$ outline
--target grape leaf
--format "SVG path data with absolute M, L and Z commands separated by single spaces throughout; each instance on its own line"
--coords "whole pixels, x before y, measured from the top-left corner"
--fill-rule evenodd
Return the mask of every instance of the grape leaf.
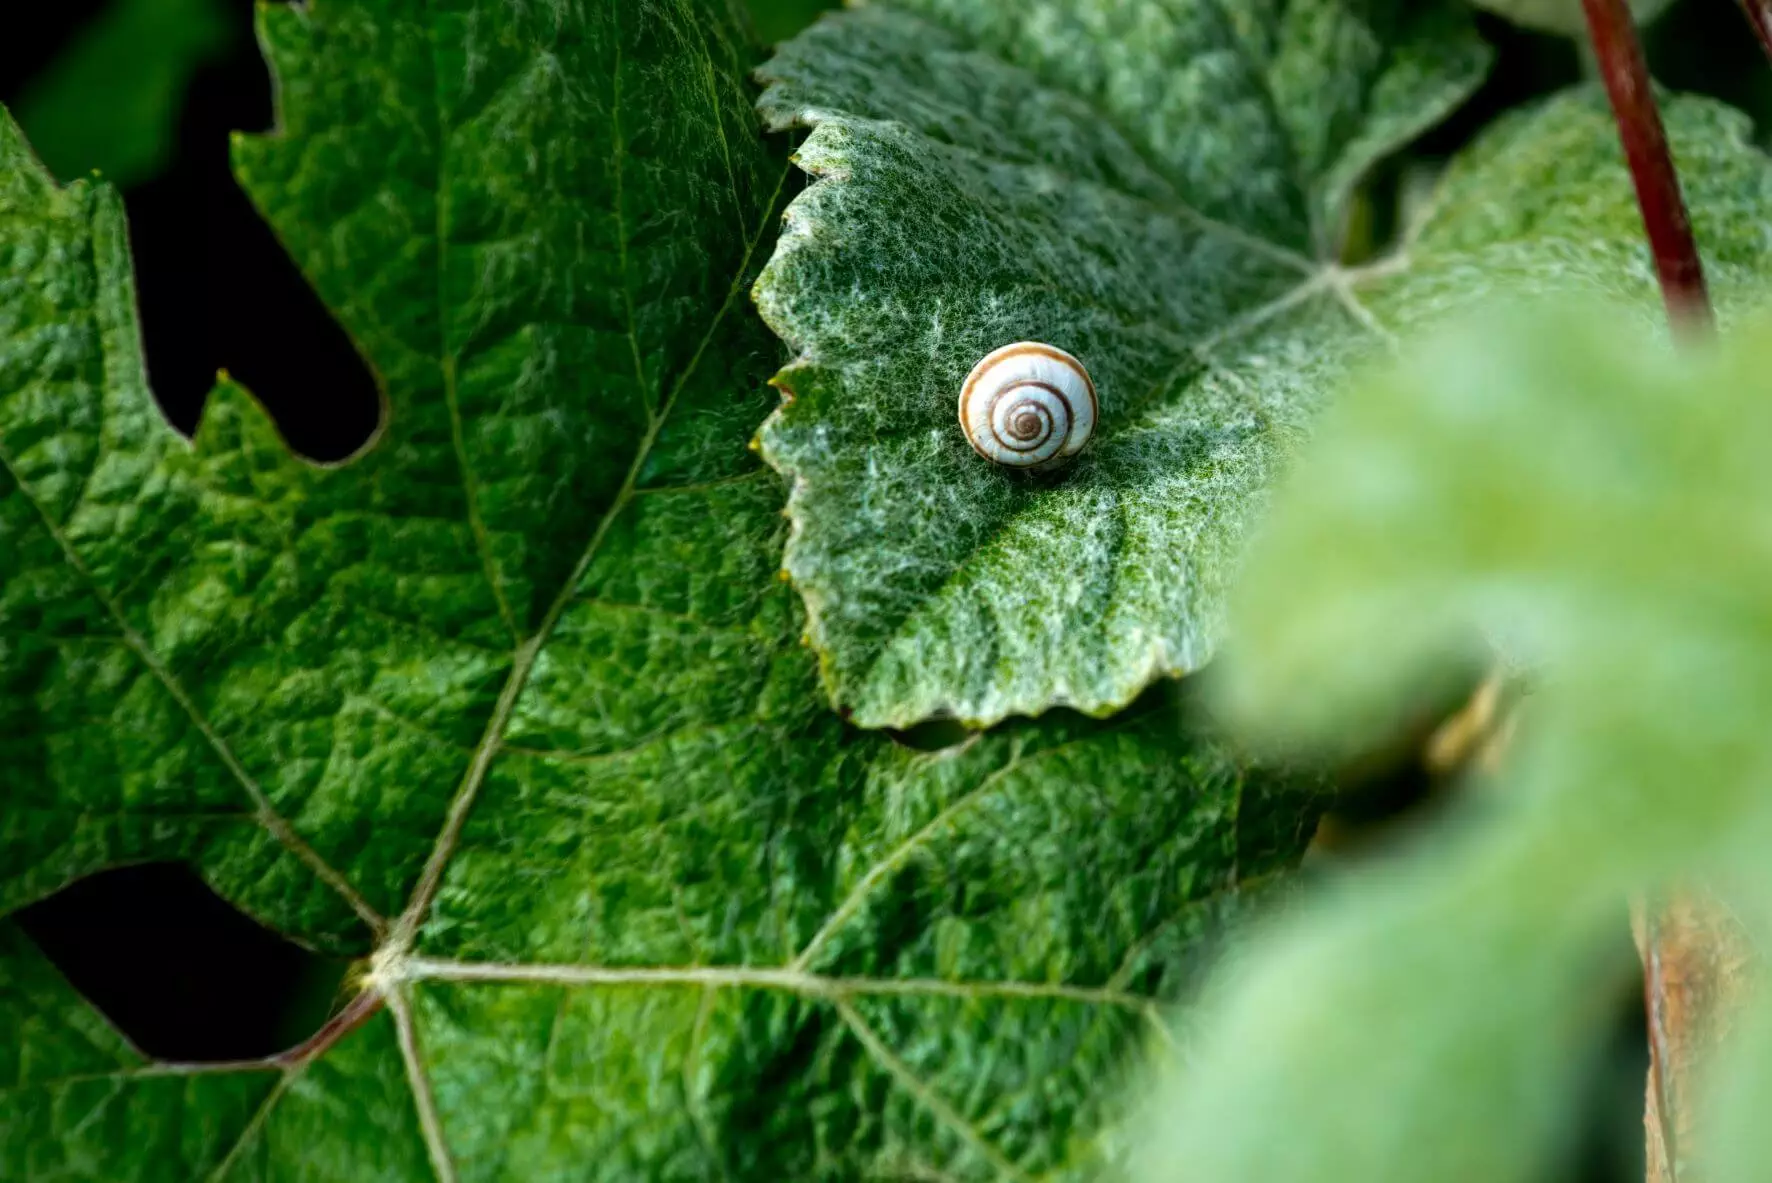
M 1247 506 L 1266 479 L 1276 439 L 1315 403 L 1316 384 L 1285 370 L 1273 378 L 1238 370 L 1238 347 L 1256 326 L 1280 323 L 1334 338 L 1362 331 L 1340 307 L 1357 278 L 1335 266 L 1349 189 L 1375 160 L 1451 110 L 1482 78 L 1488 58 L 1461 5 L 1342 0 L 1228 6 L 1216 0 L 1055 0 L 1030 9 L 1001 1 L 896 0 L 825 19 L 787 45 L 765 69 L 764 111 L 773 125 L 813 128 L 797 159 L 821 181 L 796 201 L 757 294 L 764 317 L 800 355 L 777 379 L 789 397 L 762 434 L 766 458 L 794 482 L 787 568 L 803 592 L 832 695 L 864 725 L 900 726 L 939 713 L 983 723 L 1060 704 L 1103 713 L 1128 702 L 1154 675 L 1194 670 L 1206 661 Z M 1101 419 L 1092 450 L 1054 482 L 993 467 L 973 455 L 955 424 L 955 396 L 972 364 L 996 347 L 1025 338 L 1057 344 L 1083 359 L 1100 394 Z
M 97 867 L 150 858 L 187 858 L 234 903 L 304 943 L 364 954 L 348 1006 L 310 1042 L 264 1062 L 192 1066 L 148 1061 L 103 1024 L 11 928 L 0 935 L 0 1021 L 23 1036 L 0 1063 L 0 1176 L 116 1179 L 1009 1176 L 1087 1176 L 1117 1151 L 1115 1091 L 1248 888 L 1289 868 L 1310 832 L 1320 786 L 1249 767 L 1167 688 L 1108 723 L 1057 715 L 924 753 L 846 726 L 823 701 L 795 593 L 778 578 L 782 488 L 745 445 L 766 410 L 779 348 L 743 304 L 790 175 L 754 122 L 738 20 L 715 0 L 581 9 L 319 0 L 259 15 L 279 89 L 279 132 L 235 143 L 235 170 L 385 385 L 384 423 L 371 445 L 345 465 L 318 468 L 290 455 L 246 391 L 221 381 L 191 442 L 159 419 L 142 370 L 121 207 L 105 185 L 55 186 L 0 117 L 0 746 L 0 910 L 10 911 Z
M 789 208 L 787 227 L 758 286 L 763 315 L 800 355 L 777 379 L 787 397 L 762 434 L 765 457 L 793 481 L 787 567 L 803 593 L 830 693 L 864 725 L 900 725 L 942 713 L 985 722 L 1058 704 L 1110 712 L 1157 675 L 1197 669 L 1218 644 L 1227 583 L 1276 459 L 1355 360 L 1420 320 L 1508 283 L 1537 287 L 1591 280 L 1655 293 L 1614 129 L 1593 98 L 1566 97 L 1510 122 L 1460 158 L 1413 240 L 1358 267 L 1338 263 L 1337 228 L 1349 185 L 1375 158 L 1451 108 L 1480 77 L 1485 59 L 1457 6 L 1314 0 L 1262 7 L 1179 0 L 1047 3 L 1023 23 L 1016 5 L 897 0 L 823 20 L 767 65 L 763 108 L 773 123 L 813 128 L 797 158 L 819 180 Z M 1031 478 L 977 458 L 956 425 L 955 396 L 971 366 L 993 348 L 1023 338 L 1054 343 L 1082 359 L 1100 392 L 1100 423 L 1091 449 L 1058 478 Z M 1701 226 L 1735 217 L 1756 168 L 1738 117 L 1686 106 L 1673 119 Z M 1740 222 L 1703 239 L 1724 267 L 1756 237 Z

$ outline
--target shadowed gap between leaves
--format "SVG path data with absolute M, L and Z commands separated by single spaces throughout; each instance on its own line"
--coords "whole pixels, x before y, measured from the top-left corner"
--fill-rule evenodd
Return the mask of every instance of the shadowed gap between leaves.
M 1641 972 L 1623 975 L 1618 981 L 1597 981 L 1593 988 L 1609 1005 L 1611 1018 L 1604 1046 L 1598 1050 L 1576 1111 L 1579 1118 L 1565 1161 L 1546 1174 L 1544 1183 L 1638 1183 L 1646 1177 L 1643 1113 L 1645 1088 L 1650 1064 L 1648 1034 Z M 1630 933 L 1625 907 L 1620 905 L 1618 922 L 1609 939 L 1619 946 L 1617 962 L 1640 967 Z
M 107 6 L 109 0 L 64 0 L 60 4 L 42 6 L 33 13 L 31 34 L 27 36 L 12 30 L 0 42 L 0 102 L 12 108 L 25 84 L 63 51 L 82 29 Z
M 214 893 L 192 870 L 181 864 L 151 863 L 109 870 L 87 877 L 14 914 L 19 925 L 76 990 L 147 1056 L 167 1061 L 210 1062 L 258 1059 L 293 1048 L 320 1028 L 340 1000 L 349 961 L 311 953 L 256 922 Z
M 168 419 L 186 435 L 194 431 L 218 370 L 226 370 L 262 401 L 293 451 L 316 461 L 341 461 L 362 447 L 379 425 L 380 399 L 373 376 L 345 333 L 300 273 L 231 175 L 228 135 L 269 131 L 273 121 L 271 77 L 254 37 L 252 0 L 220 0 L 227 25 L 226 50 L 199 66 L 183 99 L 167 168 L 124 190 L 150 386 Z M 103 0 L 84 0 L 56 8 L 27 36 L 9 36 L 0 48 L 0 100 L 10 104 L 41 75 L 81 28 L 108 9 Z
M 307 283 L 231 175 L 228 156 L 230 131 L 263 132 L 272 128 L 271 81 L 252 32 L 252 3 L 230 0 L 231 37 L 227 54 L 198 73 L 184 106 L 172 165 L 163 175 L 125 192 L 150 381 L 168 418 L 183 432 L 193 432 L 217 371 L 226 370 L 262 401 L 293 451 L 320 462 L 342 460 L 361 448 L 377 428 L 381 404 L 373 376 L 342 329 Z
M 1112 719 L 1124 724 L 1156 711 L 1168 710 L 1174 714 L 1177 725 L 1209 726 L 1208 695 L 1203 689 L 1207 679 L 1195 674 L 1183 678 L 1159 677 L 1143 689 L 1132 701 L 1113 713 Z M 943 715 L 928 718 L 904 728 L 883 728 L 881 733 L 902 747 L 927 753 L 956 749 L 976 737 L 996 729 L 972 727 L 952 717 Z M 1070 707 L 1056 707 L 1040 714 L 1047 721 L 1066 720 L 1082 726 L 1102 721 Z M 997 726 L 1012 725 L 1020 717 L 1016 716 Z M 850 729 L 861 734 L 865 731 L 851 724 Z

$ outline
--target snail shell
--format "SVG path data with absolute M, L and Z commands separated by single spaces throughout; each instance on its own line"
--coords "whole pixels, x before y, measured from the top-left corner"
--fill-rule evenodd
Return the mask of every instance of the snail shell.
M 959 420 L 966 438 L 978 454 L 995 463 L 1032 471 L 1054 467 L 1077 455 L 1094 433 L 1098 409 L 1096 393 L 1085 367 L 1075 356 L 1054 346 L 1033 342 L 1020 342 L 997 349 L 978 362 L 965 381 L 959 399 Z

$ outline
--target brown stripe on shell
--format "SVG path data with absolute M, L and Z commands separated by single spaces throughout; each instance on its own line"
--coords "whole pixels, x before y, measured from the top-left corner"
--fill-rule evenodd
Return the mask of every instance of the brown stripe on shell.
M 1005 398 L 1024 388 L 1037 388 L 1049 392 L 1063 404 L 1071 422 L 1075 421 L 1076 409 L 1071 400 L 1062 390 L 1048 383 L 1032 380 L 1022 380 L 1002 388 L 993 399 L 987 418 L 994 421 L 996 407 Z M 1035 451 L 1045 443 L 1049 436 L 1040 437 L 1029 443 L 1013 439 L 1007 440 L 993 432 L 997 441 L 1010 451 L 1024 452 Z M 1070 428 L 1067 421 L 1066 432 L 1068 436 Z
M 1028 354 L 1039 355 L 1076 370 L 1089 394 L 1092 410 L 1092 418 L 1099 419 L 1099 404 L 1093 381 L 1086 369 L 1077 358 L 1049 345 L 1033 342 L 1024 342 L 1009 348 L 994 357 L 996 363 Z M 975 375 L 964 384 L 961 394 L 963 400 L 969 398 L 979 378 Z

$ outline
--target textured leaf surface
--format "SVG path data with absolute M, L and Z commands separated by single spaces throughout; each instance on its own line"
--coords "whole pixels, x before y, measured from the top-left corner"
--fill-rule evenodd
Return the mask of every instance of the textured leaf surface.
M 331 469 L 293 459 L 244 390 L 219 385 L 193 442 L 165 427 L 142 377 L 120 206 L 106 187 L 55 187 L 0 119 L 0 794 L 0 909 L 11 910 L 96 867 L 145 858 L 186 857 L 227 897 L 301 941 L 365 953 L 357 999 L 336 1026 L 285 1058 L 203 1068 L 147 1063 L 100 1023 L 10 929 L 0 956 L 0 1024 L 26 1032 L 0 1078 L 0 1176 L 92 1178 L 780 1178 L 1088 1176 L 1116 1151 L 1114 1094 L 1245 885 L 1294 861 L 1314 814 L 1314 787 L 1251 772 L 1163 692 L 1109 723 L 1057 716 L 927 754 L 848 729 L 824 704 L 795 593 L 778 578 L 782 489 L 747 449 L 779 352 L 742 300 L 790 175 L 756 128 L 735 24 L 719 4 L 533 8 L 323 0 L 262 11 L 263 32 L 280 85 L 280 134 L 236 143 L 236 171 L 386 384 L 385 424 L 365 454 Z
M 766 68 L 763 110 L 773 124 L 813 127 L 797 159 L 822 181 L 797 201 L 757 296 L 765 317 L 801 355 L 778 379 L 790 398 L 763 433 L 765 456 L 794 481 L 788 569 L 803 590 L 833 696 L 865 725 L 898 725 L 939 713 L 985 722 L 1062 703 L 1095 712 L 1122 705 L 1155 675 L 1195 669 L 1206 660 L 1248 503 L 1264 482 L 1277 436 L 1298 425 L 1318 395 L 1309 373 L 1250 374 L 1238 353 L 1256 324 L 1289 325 L 1305 349 L 1359 332 L 1336 299 L 1353 281 L 1335 267 L 1342 209 L 1351 185 L 1371 162 L 1450 110 L 1483 76 L 1487 52 L 1455 5 L 1329 0 L 1234 6 L 1211 0 L 1062 0 L 1034 5 L 896 0 L 825 19 L 784 48 Z M 1033 479 L 979 460 L 956 427 L 955 396 L 971 365 L 996 347 L 1022 339 L 1050 342 L 1082 358 L 1099 390 L 1102 420 L 1091 451 L 1057 479 Z
M 1183 0 L 1114 4 L 1069 0 L 1036 6 L 897 0 L 822 20 L 769 63 L 763 108 L 772 122 L 813 127 L 797 158 L 820 181 L 790 206 L 787 229 L 757 289 L 764 316 L 801 355 L 779 378 L 789 397 L 762 434 L 766 458 L 793 481 L 787 567 L 804 594 L 830 692 L 865 725 L 899 725 L 942 712 L 985 721 L 1062 704 L 1104 712 L 1128 700 L 1154 675 L 1198 668 L 1218 643 L 1227 580 L 1279 449 L 1305 426 L 1346 366 L 1418 321 L 1507 283 L 1535 288 L 1599 279 L 1608 290 L 1654 291 L 1628 180 L 1603 103 L 1573 96 L 1510 122 L 1456 162 L 1425 222 L 1397 254 L 1354 269 L 1336 264 L 1340 203 L 1364 166 L 1455 105 L 1482 73 L 1484 54 L 1452 7 L 1316 1 L 1250 6 Z M 1079 356 L 1100 392 L 1101 423 L 1091 449 L 1061 477 L 1032 479 L 975 457 L 956 424 L 955 398 L 968 369 L 993 348 L 1018 339 L 1046 340 Z M 1737 116 L 1684 103 L 1669 114 L 1713 265 L 1722 272 L 1761 249 L 1754 211 L 1765 182 Z
M 1508 1181 L 1547 1178 L 1565 1164 L 1587 1073 L 1598 1066 L 1613 1018 L 1598 982 L 1631 982 L 1629 956 L 1617 957 L 1628 897 L 1658 900 L 1670 886 L 1702 882 L 1766 953 L 1768 809 L 1766 713 L 1772 709 L 1772 638 L 1764 607 L 1772 580 L 1772 552 L 1763 524 L 1772 493 L 1761 444 L 1772 427 L 1772 356 L 1764 318 L 1745 320 L 1729 342 L 1676 357 L 1651 319 L 1609 307 L 1601 318 L 1532 306 L 1426 343 L 1400 368 L 1361 384 L 1332 414 L 1281 493 L 1242 590 L 1238 658 L 1226 674 L 1237 716 L 1278 742 L 1323 742 L 1384 715 L 1421 667 L 1476 630 L 1539 670 L 1499 783 L 1475 786 L 1444 832 L 1383 874 L 1355 883 L 1257 946 L 1218 998 L 1223 1012 L 1159 1112 L 1145 1179 L 1298 1183 L 1347 1179 Z M 1749 1180 L 1765 1171 L 1766 1014 L 1725 1044 L 1741 1074 L 1716 1096 L 1734 1115 L 1676 1152 L 1732 1165 L 1706 1177 Z

